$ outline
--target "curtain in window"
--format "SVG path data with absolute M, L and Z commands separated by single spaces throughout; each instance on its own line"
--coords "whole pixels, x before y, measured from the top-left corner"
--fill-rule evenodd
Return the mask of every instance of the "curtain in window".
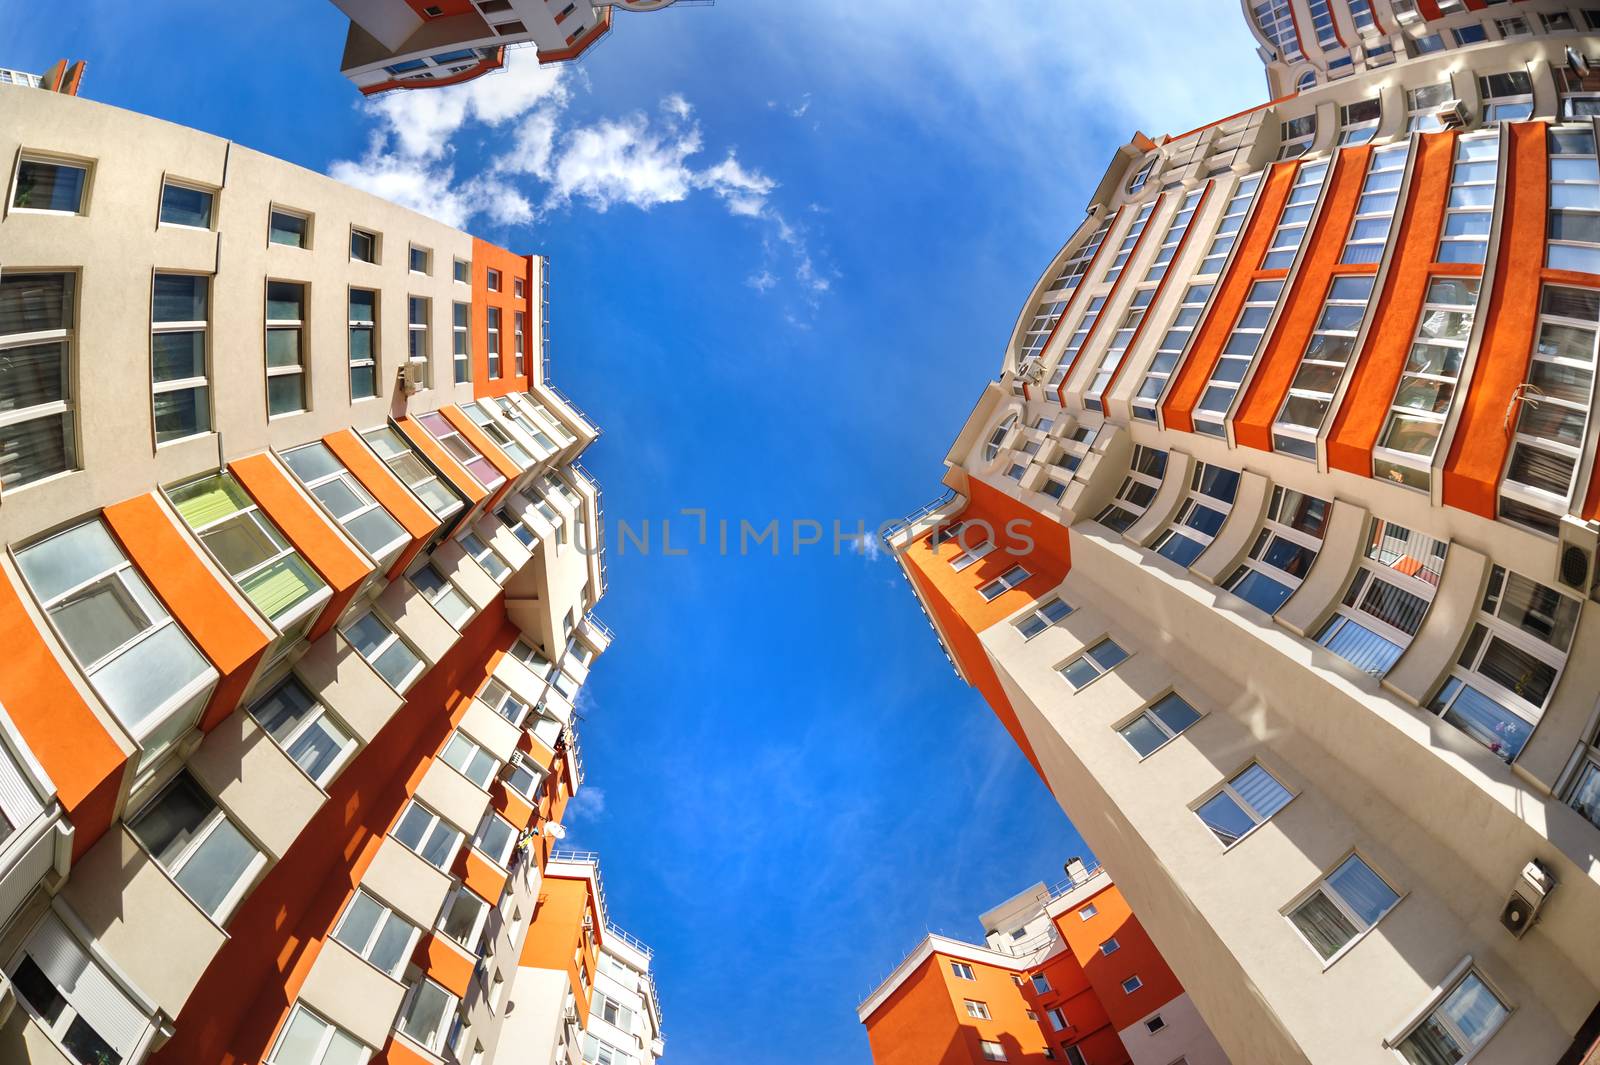
M 1358 931 L 1336 906 L 1319 890 L 1293 911 L 1291 919 L 1298 929 L 1324 959 L 1331 957 L 1353 938 Z
M 1382 676 L 1400 656 L 1402 649 L 1397 645 L 1381 637 L 1355 622 L 1341 616 L 1335 616 L 1318 637 L 1318 642 L 1359 669 L 1374 676 Z
M 1397 587 L 1381 579 L 1374 578 L 1370 582 L 1361 602 L 1361 609 L 1389 625 L 1411 635 L 1416 633 L 1428 608 L 1428 602 L 1420 597 Z
M 67 373 L 68 365 L 66 343 L 58 342 L 6 349 L 0 352 L 0 412 L 18 411 L 45 404 L 65 401 L 69 398 Z
M 73 304 L 73 276 L 66 274 L 13 274 L 0 279 L 0 336 L 70 328 Z
M 1430 1016 L 1400 1044 L 1399 1048 L 1403 1056 L 1410 1065 L 1455 1065 L 1464 1055 L 1454 1038 L 1436 1021 Z
M 249 500 L 229 476 L 218 475 L 183 487 L 171 493 L 172 500 L 180 515 L 191 528 L 199 528 L 251 505 Z
M 249 599 L 270 618 L 275 620 L 322 586 L 322 581 L 298 555 L 288 555 L 252 574 L 240 583 Z
M 1235 791 L 1244 799 L 1262 820 L 1267 819 L 1289 801 L 1291 793 L 1258 765 L 1252 765 L 1230 782 Z
M 1327 877 L 1328 882 L 1352 911 L 1368 926 L 1374 924 L 1397 899 L 1395 892 L 1358 857 L 1352 855 Z

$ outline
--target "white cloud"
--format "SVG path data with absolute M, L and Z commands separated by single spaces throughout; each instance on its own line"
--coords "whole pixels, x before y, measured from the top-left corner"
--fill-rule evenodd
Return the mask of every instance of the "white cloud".
M 766 206 L 767 197 L 777 186 L 776 181 L 758 172 L 747 171 L 731 153 L 722 162 L 697 176 L 697 187 L 708 189 L 724 200 L 728 210 L 735 215 L 754 217 L 761 215 Z
M 602 818 L 606 808 L 606 798 L 604 790 L 594 785 L 585 783 L 570 799 L 564 811 L 563 820 L 568 827 L 587 821 L 592 822 Z
M 746 279 L 746 284 L 760 292 L 764 292 L 775 286 L 778 282 L 777 278 L 767 269 L 762 269 Z
M 869 561 L 875 562 L 884 557 L 884 551 L 878 537 L 871 533 L 863 533 L 851 539 L 851 547 L 855 554 L 862 556 Z
M 620 202 L 644 209 L 685 199 L 691 190 L 693 175 L 685 160 L 700 151 L 701 141 L 698 127 L 654 127 L 644 115 L 636 114 L 620 119 L 609 119 L 569 132 L 551 168 L 549 202 L 560 205 L 578 198 L 602 213 Z

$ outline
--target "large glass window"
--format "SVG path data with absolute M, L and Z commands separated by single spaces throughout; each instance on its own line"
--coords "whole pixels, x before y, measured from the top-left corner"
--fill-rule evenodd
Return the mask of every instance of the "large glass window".
M 1446 1065 L 1463 1060 L 1489 1041 L 1510 1014 L 1510 1010 L 1474 970 L 1469 970 L 1403 1040 L 1396 1047 L 1410 1065 Z
M 1376 133 L 1381 116 L 1381 101 L 1376 97 L 1340 107 L 1340 130 L 1338 140 L 1338 145 L 1350 145 L 1366 143 L 1371 140 Z
M 1407 129 L 1411 132 L 1433 132 L 1443 128 L 1437 114 L 1440 107 L 1452 98 L 1452 86 L 1447 82 L 1423 86 L 1407 90 L 1408 118 Z M 1442 49 L 1442 41 L 1438 44 Z
M 193 228 L 210 229 L 212 224 L 214 193 L 197 187 L 177 183 L 169 180 L 163 183 L 160 203 L 159 220 L 161 224 Z
M 1323 420 L 1352 357 L 1374 284 L 1372 274 L 1333 277 L 1320 317 L 1306 347 L 1274 426 L 1273 442 L 1275 451 L 1314 461 L 1317 456 L 1317 437 Z
M 1032 319 L 1023 334 L 1019 356 L 1019 362 L 1040 356 L 1047 341 L 1066 306 L 1072 290 L 1076 288 L 1107 234 L 1112 218 L 1108 216 L 1091 233 L 1088 239 L 1074 251 L 1063 265 L 1062 271 L 1050 286 L 1049 290 L 1036 308 Z
M 1253 763 L 1225 782 L 1219 790 L 1196 807 L 1194 811 L 1225 847 L 1233 844 L 1272 816 L 1293 798 L 1293 794 L 1257 763 Z
M 1325 160 L 1301 165 L 1279 218 L 1278 225 L 1260 268 L 1264 270 L 1288 269 L 1293 262 L 1309 225 L 1329 165 Z
M 266 860 L 262 854 L 230 821 L 217 803 L 183 770 L 169 785 L 128 822 L 129 830 L 196 904 L 219 923 L 241 898 Z
M 514 314 L 514 371 L 517 376 L 522 376 L 526 374 L 525 313 L 517 310 Z
M 396 476 L 441 520 L 453 515 L 464 506 L 464 502 L 446 482 L 438 476 L 422 460 L 398 431 L 388 425 L 365 432 L 362 436 Z
M 473 533 L 469 532 L 463 534 L 458 541 L 466 552 L 485 569 L 489 576 L 498 583 L 502 583 L 511 574 L 511 567 L 502 559 L 500 555 Z
M 393 689 L 403 693 L 424 672 L 425 666 L 419 655 L 374 611 L 369 611 L 342 629 L 347 640 Z
M 207 432 L 211 425 L 207 367 L 209 278 L 201 275 L 156 273 L 153 281 L 151 358 L 155 429 L 157 444 Z
M 1119 727 L 1117 731 L 1142 758 L 1153 753 L 1199 720 L 1201 715 L 1177 693 L 1169 693 L 1131 720 Z
M 413 800 L 408 805 L 391 833 L 398 841 L 436 868 L 447 869 L 453 861 L 464 835 L 426 807 Z
M 405 969 L 420 931 L 393 910 L 363 889 L 357 889 L 334 931 L 334 938 L 387 975 L 398 977 Z
M 311 608 L 331 594 L 320 577 L 238 485 L 231 474 L 219 472 L 169 490 L 167 494 L 183 520 L 251 602 L 286 634 L 299 619 L 308 618 Z
M 150 1022 L 141 1009 L 87 949 L 82 946 L 55 914 L 47 913 L 30 935 L 9 975 L 19 997 L 51 1039 L 78 1065 L 118 1065 L 131 1058 Z
M 147 762 L 189 730 L 197 720 L 219 676 L 147 586 L 98 519 L 37 542 L 16 553 L 18 568 L 59 637 L 114 716 L 144 748 Z
M 1170 527 L 1154 543 L 1154 549 L 1162 556 L 1185 568 L 1193 563 L 1217 535 L 1230 512 L 1236 496 L 1240 477 L 1239 473 L 1212 464 L 1196 463 L 1191 473 L 1190 489 Z
M 1078 323 L 1077 327 L 1068 339 L 1057 360 L 1055 368 L 1046 383 L 1047 390 L 1053 390 L 1060 385 L 1071 368 L 1072 363 L 1093 330 L 1106 301 L 1106 295 L 1095 295 L 1089 301 Z
M 1357 855 L 1352 854 L 1318 882 L 1304 898 L 1293 906 L 1288 914 L 1289 919 L 1305 940 L 1325 962 L 1331 959 L 1380 920 L 1399 900 L 1399 895 Z
M 355 741 L 298 679 L 291 675 L 251 706 L 249 712 L 294 762 L 319 786 L 325 785 L 355 746 Z
M 1185 349 L 1213 291 L 1214 285 L 1210 283 L 1189 284 L 1172 323 L 1160 343 L 1137 393 L 1132 402 L 1134 416 L 1148 421 L 1156 421 L 1156 406 L 1165 390 L 1168 381 Z
M 458 590 L 442 575 L 432 561 L 425 563 L 411 573 L 410 578 L 413 584 L 454 628 L 460 630 L 472 617 L 475 609 Z
M 509 822 L 491 811 L 484 815 L 474 842 L 475 847 L 499 866 L 506 867 L 517 839 L 517 829 Z
M 1155 285 L 1137 289 L 1130 302 L 1130 306 L 1108 344 L 1086 389 L 1083 402 L 1087 409 L 1104 412 L 1103 396 L 1120 366 L 1126 350 L 1142 324 L 1149 304 L 1155 293 Z
M 348 344 L 350 397 L 353 401 L 377 396 L 376 364 L 377 356 L 377 295 L 376 291 L 351 288 L 349 292 Z
M 1284 285 L 1283 280 L 1261 280 L 1254 283 L 1232 331 L 1212 371 L 1207 385 L 1194 411 L 1194 426 L 1196 431 L 1219 437 L 1226 436 L 1224 422 L 1245 376 L 1262 342 Z
M 1097 516 L 1097 522 L 1119 533 L 1124 532 L 1136 522 L 1153 500 L 1164 476 L 1168 453 L 1142 445 L 1136 445 L 1129 472 L 1112 503 L 1108 504 Z
M 1373 476 L 1428 491 L 1432 480 L 1432 463 L 1453 402 L 1474 323 L 1481 281 L 1471 277 L 1430 279 L 1411 348 L 1399 380 L 1389 414 L 1374 449 Z
M 1436 591 L 1446 558 L 1448 543 L 1422 535 L 1376 517 L 1370 521 L 1367 544 L 1359 567 L 1335 613 L 1317 635 L 1317 642 L 1365 672 L 1381 677 L 1398 659 L 1420 627 Z
M 1115 281 L 1119 276 L 1132 252 L 1137 245 L 1150 218 L 1157 201 L 1151 200 L 1141 205 L 1130 227 L 1122 240 L 1114 259 L 1107 269 L 1103 279 L 1107 283 Z
M 1225 582 L 1225 587 L 1267 613 L 1274 614 L 1301 584 L 1319 553 L 1328 518 L 1329 506 L 1325 500 L 1275 486 L 1264 524 L 1244 561 Z
M 982 586 L 979 590 L 979 594 L 987 601 L 992 601 L 1005 592 L 1018 587 L 1030 577 L 1029 573 L 1023 566 L 1013 566 L 999 577 Z
M 1499 135 L 1496 129 L 1484 133 L 1461 137 L 1457 142 L 1445 217 L 1437 254 L 1437 261 L 1447 263 L 1461 262 L 1482 264 L 1486 258 L 1493 214 L 1499 163 Z
M 284 462 L 308 491 L 324 505 L 335 520 L 382 568 L 411 538 L 396 519 L 386 511 L 323 442 L 317 441 L 283 453 Z
M 1069 615 L 1073 608 L 1058 597 L 1053 596 L 1013 621 L 1013 625 L 1025 639 L 1030 639 Z
M 463 885 L 458 885 L 447 898 L 438 921 L 438 929 L 453 940 L 475 951 L 479 935 L 486 920 L 491 905 Z
M 489 307 L 487 311 L 487 337 L 488 377 L 495 380 L 502 376 L 502 369 L 500 345 L 501 341 L 501 312 L 499 308 Z
M 443 414 L 435 411 L 417 415 L 416 419 L 452 457 L 458 461 L 486 488 L 493 491 L 505 482 L 505 478 L 493 464 L 467 440 Z
M 85 188 L 88 182 L 88 166 L 58 160 L 25 155 L 20 159 L 11 205 L 14 210 L 75 214 L 82 212 Z
M 1479 83 L 1483 106 L 1483 119 L 1486 124 L 1508 121 L 1524 121 L 1531 117 L 1533 109 L 1532 79 L 1526 70 L 1516 70 L 1509 73 L 1480 76 Z
M 452 304 L 452 345 L 455 383 L 465 383 L 471 381 L 470 336 L 470 318 L 471 304 L 458 302 Z
M 1093 680 L 1109 671 L 1128 657 L 1128 653 L 1112 639 L 1106 637 L 1059 667 L 1058 671 L 1074 690 L 1079 690 Z
M 76 467 L 76 441 L 72 387 L 76 276 L 65 273 L 7 273 L 0 277 L 0 488 L 8 490 Z
M 273 416 L 304 411 L 307 405 L 304 340 L 306 312 L 306 285 L 281 281 L 268 281 L 266 301 L 266 366 L 269 416 Z
M 365 1065 L 369 1052 L 365 1046 L 344 1031 L 297 1003 L 290 1015 L 268 1060 L 271 1065 Z
M 1581 612 L 1579 601 L 1495 564 L 1468 640 L 1447 680 L 1428 707 L 1509 762 L 1514 759 L 1526 743 L 1554 692 Z
M 498 771 L 498 763 L 494 756 L 465 734 L 458 730 L 452 733 L 440 755 L 440 760 L 456 770 L 479 787 L 486 789 Z
M 442 1051 L 458 1005 L 456 997 L 432 980 L 422 978 L 412 986 L 402 1009 L 399 1031 L 432 1054 Z
M 1594 274 L 1600 273 L 1600 164 L 1596 157 L 1596 144 L 1592 126 L 1553 128 L 1547 134 L 1550 167 L 1549 210 L 1547 225 L 1546 264 L 1549 268 Z
M 1288 0 L 1261 0 L 1251 6 L 1251 13 L 1262 35 L 1278 51 L 1278 58 L 1286 62 L 1292 62 L 1304 58 Z
M 408 298 L 408 358 L 418 376 L 421 387 L 429 387 L 430 351 L 429 328 L 431 320 L 431 298 L 412 296 Z

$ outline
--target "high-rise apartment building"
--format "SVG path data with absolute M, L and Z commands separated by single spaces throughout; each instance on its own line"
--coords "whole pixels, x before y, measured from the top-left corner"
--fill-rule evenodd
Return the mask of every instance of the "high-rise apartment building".
M 74 97 L 0 84 L 0 150 L 13 160 L 0 219 L 0 889 L 0 1061 L 90 1065 L 450 1063 L 647 1062 L 659 1053 L 660 1021 L 644 948 L 608 924 L 591 859 L 552 858 L 566 806 L 583 782 L 573 703 L 611 634 L 591 613 L 605 590 L 599 487 L 577 460 L 600 431 L 549 382 L 545 360 L 545 265 L 227 140 Z M 596 1004 L 606 955 L 631 979 L 638 1043 L 585 1054 L 583 1039 L 614 1019 Z M 539 947 L 582 881 L 589 896 L 576 975 L 549 980 Z M 569 1002 L 577 1036 L 532 1054 L 519 1035 L 530 1024 L 560 1032 Z
M 886 534 L 958 673 L 981 692 L 1102 861 L 1233 1062 L 1527 1065 L 1581 1061 L 1600 1033 L 1600 606 L 1595 606 L 1600 507 L 1594 377 L 1600 330 L 1600 10 L 1552 2 L 1276 0 L 1243 5 L 1268 54 L 1275 100 L 1184 134 L 1132 140 L 1114 152 L 1083 219 L 1027 297 L 1001 363 L 946 456 L 948 494 Z
M 867 1031 L 875 1065 L 963 1065 L 994 1061 L 1033 1063 L 1061 1061 L 1076 1065 L 1228 1065 L 1228 1060 L 1105 871 L 1074 859 L 1066 864 L 1066 878 L 1050 888 L 1041 882 L 980 916 L 986 939 L 982 945 L 929 933 L 857 1009 Z
M 582 55 L 610 30 L 614 11 L 652 11 L 671 5 L 675 0 L 437 0 L 332 0 L 351 19 L 340 71 L 367 96 L 397 89 L 435 88 L 469 81 L 506 65 L 508 48 L 532 47 L 540 64 L 570 61 Z

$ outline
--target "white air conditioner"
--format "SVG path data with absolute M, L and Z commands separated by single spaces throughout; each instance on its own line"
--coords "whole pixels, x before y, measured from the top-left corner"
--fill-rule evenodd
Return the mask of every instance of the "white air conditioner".
M 1596 554 L 1600 547 L 1600 525 L 1567 515 L 1560 520 L 1558 552 L 1555 578 L 1558 585 L 1584 596 L 1590 595 L 1596 584 L 1595 577 Z
M 1444 128 L 1462 128 L 1469 122 L 1470 112 L 1461 99 L 1452 99 L 1441 104 L 1434 115 Z
M 406 395 L 414 394 L 422 388 L 422 379 L 421 368 L 415 363 L 409 361 L 401 365 L 398 376 L 401 390 Z
M 1521 939 L 1535 922 L 1538 914 L 1548 896 L 1556 885 L 1555 877 L 1537 860 L 1532 860 L 1524 866 L 1518 879 L 1512 888 L 1500 917 L 1501 923 L 1516 938 Z
M 1045 371 L 1042 361 L 1037 358 L 1030 358 L 1023 363 L 1019 370 L 1019 376 L 1029 384 L 1038 384 L 1044 379 Z
M 1565 50 L 1565 58 L 1567 66 L 1571 72 L 1580 78 L 1588 77 L 1591 69 L 1588 59 L 1582 54 L 1568 46 Z

